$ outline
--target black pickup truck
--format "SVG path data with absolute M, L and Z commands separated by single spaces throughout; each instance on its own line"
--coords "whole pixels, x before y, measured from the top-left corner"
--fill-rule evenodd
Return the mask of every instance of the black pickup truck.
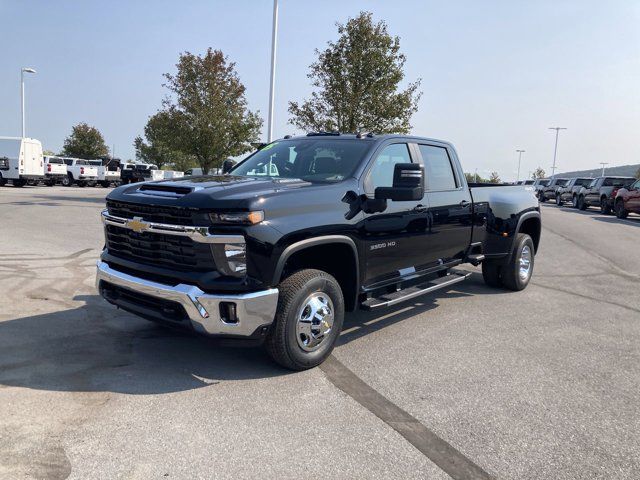
M 459 282 L 471 275 L 468 271 L 452 269 L 462 263 L 481 264 L 485 281 L 489 286 L 523 290 L 530 281 L 541 232 L 540 207 L 532 191 L 518 186 L 468 185 L 452 144 L 413 136 L 320 133 L 274 141 L 247 157 L 225 174 L 122 186 L 110 192 L 102 217 L 107 241 L 98 264 L 96 285 L 101 295 L 111 303 L 147 319 L 175 326 L 182 326 L 213 337 L 262 343 L 278 364 L 297 371 L 316 366 L 330 354 L 341 330 L 345 311 L 383 308 Z

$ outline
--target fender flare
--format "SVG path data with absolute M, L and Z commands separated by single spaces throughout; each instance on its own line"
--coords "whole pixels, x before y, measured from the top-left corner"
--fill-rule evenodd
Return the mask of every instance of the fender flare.
M 353 239 L 345 235 L 326 235 L 303 240 L 288 245 L 284 250 L 277 261 L 272 280 L 272 285 L 278 285 L 287 261 L 293 254 L 306 249 L 320 245 L 333 244 L 344 244 L 350 246 L 354 255 L 355 267 L 355 272 L 356 286 L 355 284 L 356 300 L 359 289 L 360 276 L 359 267 L 359 259 L 358 250 Z

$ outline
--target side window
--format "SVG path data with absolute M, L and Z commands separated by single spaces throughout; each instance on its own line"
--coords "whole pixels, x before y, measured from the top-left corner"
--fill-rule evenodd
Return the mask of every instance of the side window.
M 381 153 L 377 156 L 369 173 L 366 184 L 366 188 L 367 192 L 372 193 L 378 187 L 391 187 L 393 183 L 393 178 L 395 165 L 399 163 L 412 163 L 407 144 L 401 143 L 389 145 L 383 149 Z
M 425 165 L 426 182 L 428 190 L 437 191 L 456 189 L 458 187 L 452 165 L 448 154 L 446 148 L 426 145 L 418 145 Z

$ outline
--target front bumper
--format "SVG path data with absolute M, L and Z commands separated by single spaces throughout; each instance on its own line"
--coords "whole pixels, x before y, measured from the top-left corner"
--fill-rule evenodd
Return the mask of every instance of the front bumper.
M 195 286 L 183 284 L 172 286 L 136 277 L 111 268 L 107 263 L 99 261 L 97 267 L 96 288 L 107 301 L 126 310 L 152 320 L 167 321 L 167 311 L 172 314 L 168 317 L 177 319 L 174 324 L 183 319 L 176 313 L 179 309 L 184 318 L 196 332 L 211 336 L 250 337 L 255 336 L 272 324 L 275 317 L 278 299 L 278 290 L 274 289 L 238 294 L 207 294 Z M 235 305 L 236 316 L 233 322 L 223 318 L 223 311 L 228 311 L 229 304 Z M 176 310 L 172 305 L 181 307 Z

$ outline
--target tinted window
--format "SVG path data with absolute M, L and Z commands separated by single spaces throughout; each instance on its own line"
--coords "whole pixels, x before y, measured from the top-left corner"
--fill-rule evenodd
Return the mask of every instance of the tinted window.
M 434 191 L 449 190 L 457 188 L 454 172 L 446 149 L 442 147 L 423 145 L 418 145 L 425 164 L 425 169 L 427 188 Z
M 369 174 L 368 181 L 368 190 L 380 187 L 391 187 L 393 183 L 393 178 L 395 165 L 399 163 L 411 163 L 411 160 L 407 144 L 395 144 L 385 147 L 375 160 Z
M 632 178 L 606 178 L 604 182 L 603 186 L 621 186 L 628 185 L 629 183 L 634 181 L 634 179 Z
M 88 163 L 86 160 L 77 160 L 76 162 L 76 166 L 77 165 L 85 166 L 89 164 Z
M 73 160 L 69 159 L 64 159 L 64 162 L 65 164 L 70 166 L 73 165 Z
M 335 182 L 340 181 L 352 175 L 356 168 L 362 161 L 372 143 L 365 140 L 307 138 L 277 141 L 268 145 L 245 160 L 232 170 L 233 175 L 285 178 L 298 178 L 308 181 Z
M 592 180 L 590 179 L 578 179 L 575 181 L 575 185 L 581 186 L 585 186 L 590 184 Z
M 549 180 L 542 180 L 538 183 L 543 186 L 548 186 L 550 182 Z

